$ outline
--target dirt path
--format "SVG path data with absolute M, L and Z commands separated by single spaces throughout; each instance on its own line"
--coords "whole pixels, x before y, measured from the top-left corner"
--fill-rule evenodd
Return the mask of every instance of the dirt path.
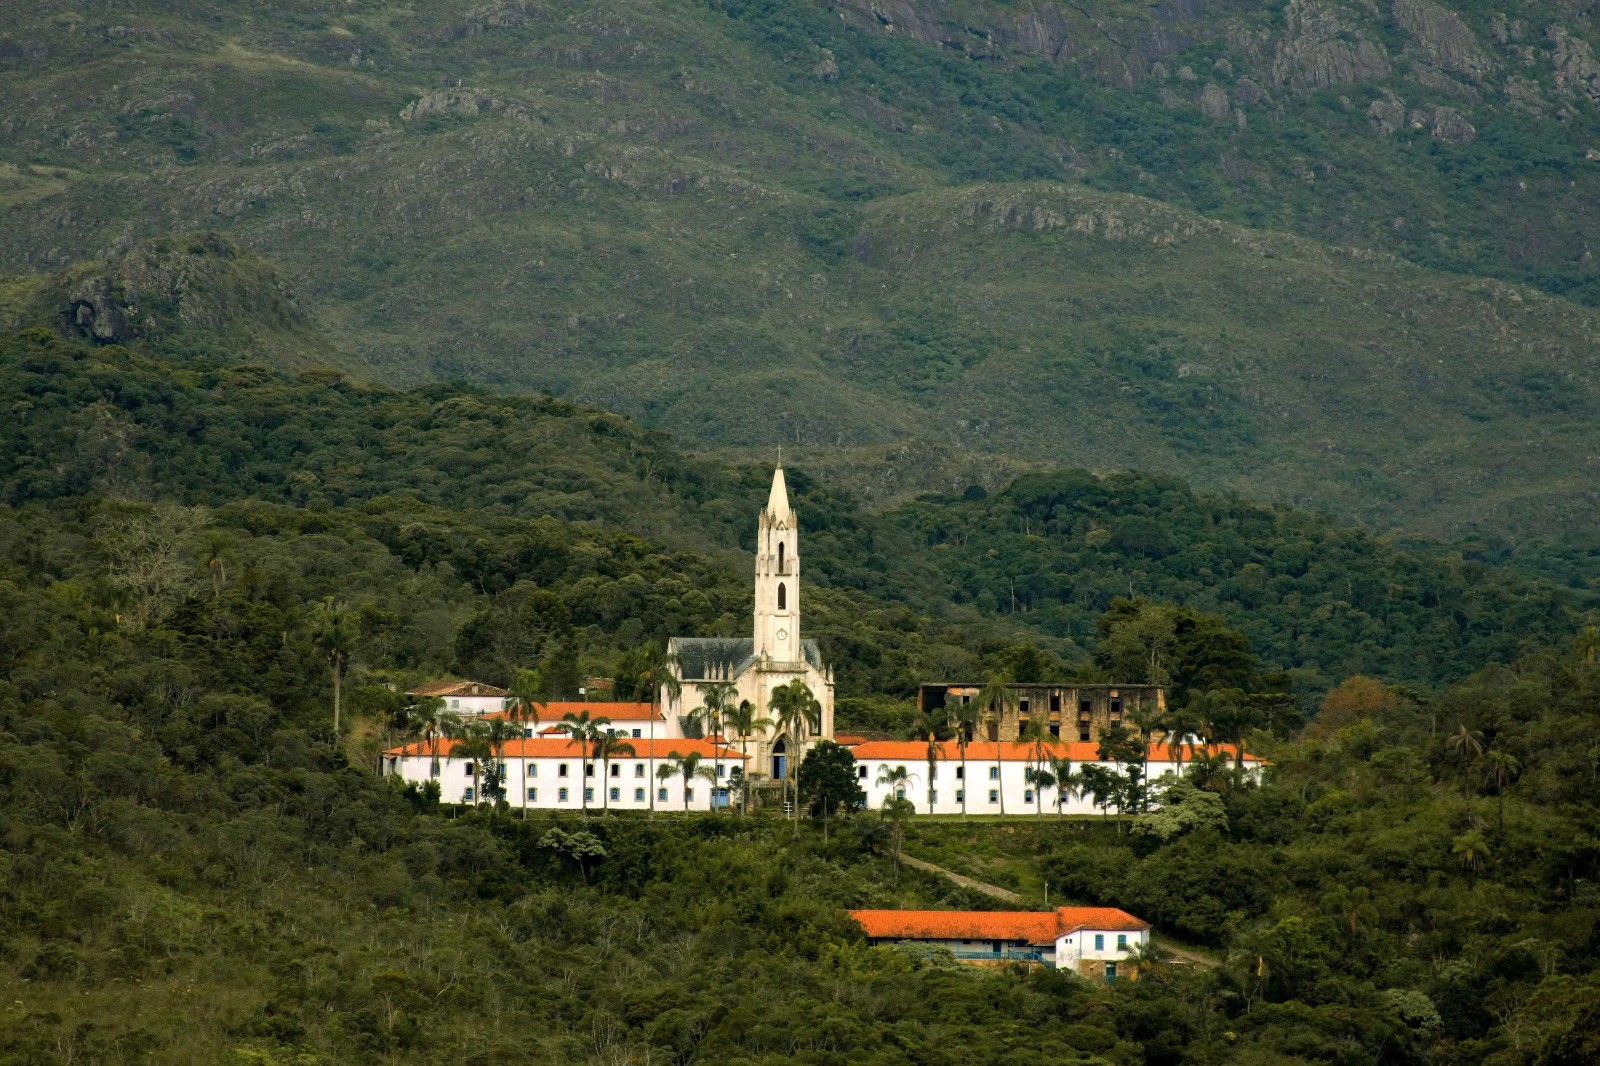
M 915 858 L 902 852 L 902 861 L 908 866 L 943 875 L 958 885 L 1004 901 L 1016 903 L 1024 902 L 1023 897 L 1017 893 L 997 886 L 981 882 L 920 859 Z
M 940 874 L 960 886 L 1011 903 L 1025 902 L 1021 895 L 1013 891 L 959 874 L 927 861 L 916 858 L 902 852 L 902 860 L 906 865 L 929 872 Z M 1160 948 L 1172 956 L 1175 962 L 1212 968 L 1219 964 L 1216 960 L 1192 950 L 1174 945 L 1169 938 L 1163 937 Z

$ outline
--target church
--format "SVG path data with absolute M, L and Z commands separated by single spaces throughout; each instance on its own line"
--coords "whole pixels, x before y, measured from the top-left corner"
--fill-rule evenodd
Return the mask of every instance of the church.
M 752 778 L 782 779 L 812 741 L 834 737 L 834 678 L 816 642 L 802 637 L 798 519 L 790 504 L 782 465 L 775 469 L 768 500 L 758 520 L 752 637 L 748 638 L 675 637 L 667 645 L 679 691 L 664 685 L 659 699 L 669 722 L 680 721 L 703 704 L 702 687 L 723 681 L 734 686 L 733 706 L 748 700 L 758 719 L 776 719 L 771 707 L 773 690 L 797 680 L 804 683 L 821 707 L 820 728 L 815 734 L 796 736 L 766 728 L 748 738 L 725 737 L 729 742 L 746 739 L 750 755 L 749 773 Z
M 834 737 L 834 680 L 816 642 L 801 637 L 798 520 L 789 502 L 782 466 L 776 469 L 766 506 L 759 516 L 752 637 L 746 638 L 673 638 L 668 645 L 678 686 L 663 685 L 658 704 L 591 702 L 543 705 L 539 724 L 524 724 L 523 737 L 509 741 L 500 754 L 500 778 L 511 806 L 553 809 L 711 809 L 728 806 L 735 768 L 752 781 L 784 778 L 814 741 Z M 757 720 L 776 717 L 770 706 L 774 689 L 802 680 L 820 707 L 820 727 L 796 735 L 766 727 L 745 738 L 726 732 L 712 739 L 689 737 L 686 722 L 704 702 L 703 687 L 722 682 L 733 685 L 732 707 L 748 700 Z M 381 772 L 418 783 L 437 781 L 444 803 L 473 803 L 482 787 L 481 771 L 460 741 L 434 739 L 401 745 L 382 753 Z M 598 762 L 552 724 L 566 711 L 608 718 L 613 733 L 627 743 L 627 752 Z M 450 696 L 456 712 L 481 719 L 505 716 L 506 691 L 468 682 L 454 682 L 417 690 L 417 694 Z M 671 768 L 688 755 L 701 756 L 706 785 L 686 777 L 673 777 Z

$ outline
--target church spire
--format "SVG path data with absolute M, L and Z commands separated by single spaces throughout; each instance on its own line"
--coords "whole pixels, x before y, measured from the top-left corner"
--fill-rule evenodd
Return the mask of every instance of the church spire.
M 778 465 L 775 469 L 766 512 L 774 519 L 788 519 L 792 514 L 789 504 L 785 478 L 782 466 Z M 792 526 L 792 521 L 784 524 Z

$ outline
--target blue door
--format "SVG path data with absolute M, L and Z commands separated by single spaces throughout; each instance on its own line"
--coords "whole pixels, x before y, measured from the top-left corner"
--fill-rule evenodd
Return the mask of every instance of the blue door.
M 729 790 L 725 788 L 718 788 L 713 791 L 712 800 L 713 808 L 718 809 L 728 808 L 729 804 Z
M 775 755 L 773 758 L 774 778 L 780 780 L 786 778 L 786 756 L 782 755 Z

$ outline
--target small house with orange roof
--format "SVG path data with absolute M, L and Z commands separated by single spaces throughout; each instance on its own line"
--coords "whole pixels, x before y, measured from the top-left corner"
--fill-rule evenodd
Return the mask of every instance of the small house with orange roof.
M 916 943 L 947 949 L 959 960 L 979 965 L 1000 965 L 1013 962 L 1038 963 L 1109 981 L 1132 975 L 1131 961 L 1149 940 L 1150 924 L 1124 911 L 1107 907 L 1063 907 L 1046 912 L 875 910 L 852 910 L 849 915 L 860 925 L 871 944 Z
M 509 692 L 504 689 L 480 682 L 468 681 L 441 681 L 429 683 L 407 692 L 408 696 L 415 698 L 435 697 L 443 700 L 446 709 L 464 718 L 476 718 L 504 709 Z

